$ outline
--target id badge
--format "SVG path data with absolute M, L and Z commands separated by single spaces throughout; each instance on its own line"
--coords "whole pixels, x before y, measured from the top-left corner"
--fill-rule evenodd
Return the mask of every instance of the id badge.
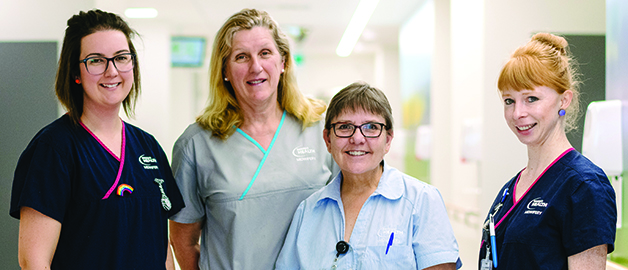
M 492 270 L 492 260 L 488 259 L 482 259 L 481 262 L 481 266 L 480 270 Z

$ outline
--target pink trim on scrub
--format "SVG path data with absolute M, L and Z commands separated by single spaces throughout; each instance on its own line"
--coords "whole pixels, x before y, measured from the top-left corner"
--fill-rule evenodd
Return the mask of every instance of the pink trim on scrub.
M 124 164 L 125 156 L 125 148 L 126 142 L 125 129 L 125 125 L 122 120 L 122 139 L 121 156 L 117 157 L 89 128 L 81 122 L 82 127 L 91 135 L 97 140 L 99 144 L 103 147 L 115 158 L 120 161 L 120 165 L 117 174 L 117 176 L 114 183 L 107 192 L 101 200 L 107 199 L 110 195 L 116 188 L 120 179 Z
M 548 166 L 545 169 L 537 178 L 533 183 L 525 192 L 519 199 L 519 201 L 515 201 L 516 187 L 520 177 L 521 173 L 519 173 L 519 174 L 513 188 L 513 205 L 508 211 L 500 220 L 499 222 L 495 224 L 495 228 L 497 228 L 500 224 L 508 215 L 515 207 L 527 193 L 536 183 L 544 174 L 544 173 L 566 154 L 571 151 L 575 149 L 573 148 L 569 148 L 560 155 Z M 526 169 L 524 167 L 524 169 L 522 171 Z

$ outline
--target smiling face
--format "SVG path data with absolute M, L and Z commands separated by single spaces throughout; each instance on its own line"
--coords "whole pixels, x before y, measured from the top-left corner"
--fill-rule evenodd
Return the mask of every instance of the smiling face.
M 85 64 L 80 63 L 80 78 L 78 78 L 84 90 L 84 104 L 83 110 L 100 109 L 109 109 L 118 110 L 122 102 L 128 95 L 133 84 L 133 70 L 126 72 L 120 72 L 113 66 L 113 62 L 109 61 L 107 70 L 103 74 L 97 75 L 90 74 L 87 70 Z M 80 59 L 84 59 L 90 57 L 105 57 L 110 58 L 125 53 L 130 53 L 129 47 L 126 36 L 121 31 L 115 30 L 107 30 L 93 33 L 82 38 Z
M 237 101 L 242 106 L 254 107 L 258 104 L 266 104 L 270 102 L 277 102 L 277 93 L 280 77 L 283 71 L 284 65 L 284 61 L 276 45 L 269 29 L 262 27 L 254 27 L 249 30 L 242 30 L 235 33 L 232 42 L 232 50 L 226 63 L 225 72 L 225 76 L 231 84 L 234 90 Z
M 523 90 L 519 91 L 511 90 L 506 90 L 502 92 L 502 98 L 504 102 L 504 116 L 509 127 L 513 131 L 520 141 L 530 147 L 541 146 L 555 138 L 564 134 L 564 121 L 558 113 L 559 109 L 564 109 L 568 107 L 571 100 L 572 91 L 568 90 L 561 95 L 557 93 L 554 89 L 544 86 L 538 86 L 531 90 Z
M 381 171 L 380 164 L 383 159 L 384 155 L 388 153 L 393 137 L 392 131 L 385 129 L 378 138 L 365 138 L 360 130 L 356 129 L 352 137 L 346 138 L 340 138 L 335 135 L 333 128 L 324 130 L 323 134 L 328 150 L 341 169 L 344 177 L 351 176 L 365 176 L 376 175 Z M 380 123 L 385 123 L 384 117 L 368 113 L 363 110 L 359 110 L 355 112 L 346 110 L 333 119 L 331 123 L 334 124 L 338 123 L 347 124 L 360 125 L 373 122 Z

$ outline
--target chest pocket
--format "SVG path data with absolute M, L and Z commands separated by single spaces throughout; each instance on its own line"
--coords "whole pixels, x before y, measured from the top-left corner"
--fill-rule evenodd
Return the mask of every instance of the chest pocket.
M 394 245 L 389 247 L 388 253 L 386 253 L 386 246 L 373 246 L 367 247 L 362 259 L 358 260 L 363 262 L 358 269 L 416 269 L 416 265 L 414 251 L 411 246 Z

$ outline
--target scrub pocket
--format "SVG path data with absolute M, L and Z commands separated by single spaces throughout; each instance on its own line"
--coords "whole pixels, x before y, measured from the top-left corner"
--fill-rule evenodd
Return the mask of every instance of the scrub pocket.
M 416 264 L 414 252 L 412 246 L 393 245 L 389 247 L 387 254 L 386 251 L 387 246 L 377 246 L 367 247 L 363 259 L 361 260 L 363 263 L 359 269 L 416 269 Z

